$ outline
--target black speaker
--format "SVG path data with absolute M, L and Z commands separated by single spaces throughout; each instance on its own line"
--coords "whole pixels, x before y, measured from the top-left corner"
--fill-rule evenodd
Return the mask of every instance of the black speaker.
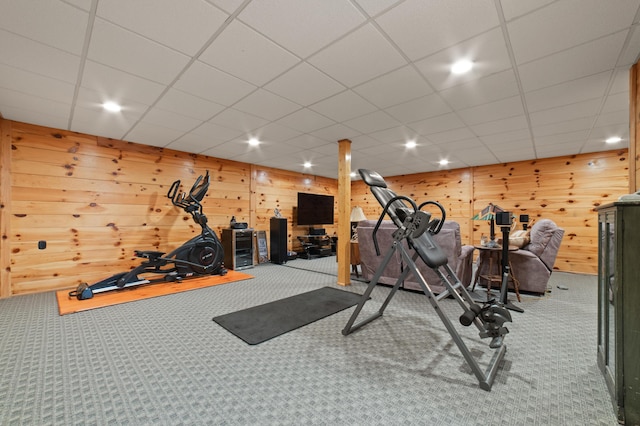
M 286 262 L 288 254 L 287 243 L 287 238 L 288 234 L 287 229 L 287 218 L 280 218 L 272 217 L 270 220 L 270 260 L 272 263 L 281 264 Z

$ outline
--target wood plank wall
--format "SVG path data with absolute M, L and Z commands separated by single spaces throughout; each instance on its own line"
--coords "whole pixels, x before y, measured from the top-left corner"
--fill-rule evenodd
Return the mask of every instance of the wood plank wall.
M 248 164 L 141 145 L 10 121 L 3 120 L 3 128 L 10 128 L 10 209 L 7 222 L 10 245 L 10 287 L 4 296 L 76 287 L 82 281 L 91 283 L 134 267 L 141 261 L 133 257 L 134 249 L 170 251 L 199 233 L 200 229 L 182 209 L 173 206 L 166 195 L 174 180 L 181 180 L 183 189 L 188 191 L 197 177 L 209 170 L 212 182 L 202 206 L 211 226 L 221 237 L 221 230 L 228 227 L 232 215 L 238 222 L 246 222 L 255 229 L 268 230 L 273 208 L 278 207 L 289 220 L 290 236 L 307 233 L 306 229 L 295 226 L 293 208 L 297 203 L 297 191 L 331 194 L 338 192 L 336 180 L 259 167 Z M 38 241 L 47 241 L 46 249 L 38 250 Z M 258 177 L 252 187 L 252 172 Z
M 390 177 L 386 178 L 389 187 L 399 194 L 413 197 L 418 203 L 430 200 L 441 202 L 447 211 L 447 218 L 460 222 L 463 244 L 478 244 L 482 234 L 489 234 L 488 223 L 469 220 L 473 215 L 492 202 L 518 215 L 527 213 L 532 220 L 544 218 L 552 219 L 566 231 L 554 269 L 570 272 L 597 274 L 597 217 L 594 208 L 600 205 L 612 202 L 628 191 L 628 150 L 620 150 L 452 170 Z M 362 181 L 356 181 L 352 188 L 352 204 L 362 206 L 368 219 L 377 219 L 382 209 Z
M 203 204 L 211 227 L 220 235 L 232 216 L 258 230 L 269 230 L 269 221 L 275 207 L 289 220 L 289 249 L 298 249 L 297 236 L 308 233 L 307 227 L 296 226 L 295 208 L 298 192 L 337 195 L 337 180 L 107 139 L 0 119 L 3 146 L 1 194 L 8 196 L 0 216 L 3 239 L 1 297 L 73 287 L 82 281 L 93 282 L 140 264 L 133 256 L 134 249 L 171 250 L 198 233 L 199 229 L 185 212 L 171 205 L 166 194 L 172 182 L 179 178 L 187 191 L 198 175 L 210 170 L 213 182 Z M 401 194 L 407 194 L 419 201 L 438 200 L 446 207 L 448 218 L 461 222 L 463 242 L 477 242 L 488 225 L 469 219 L 477 209 L 491 201 L 518 213 L 528 213 L 533 218 L 549 217 L 567 231 L 556 266 L 563 271 L 596 273 L 596 218 L 593 207 L 612 201 L 628 190 L 627 149 L 576 156 L 392 177 L 386 178 L 393 190 Z M 352 185 L 352 205 L 360 205 L 371 220 L 377 217 L 381 209 L 360 180 Z M 337 231 L 337 224 L 325 227 L 330 235 Z M 46 241 L 47 249 L 38 250 L 38 241 Z

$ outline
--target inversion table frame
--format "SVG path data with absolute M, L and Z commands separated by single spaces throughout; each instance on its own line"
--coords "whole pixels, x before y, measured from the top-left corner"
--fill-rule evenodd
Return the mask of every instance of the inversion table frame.
M 482 308 L 474 301 L 467 290 L 447 263 L 447 257 L 431 236 L 440 231 L 445 219 L 445 211 L 439 203 L 429 201 L 418 207 L 409 197 L 397 196 L 386 185 L 380 174 L 361 168 L 359 172 L 384 209 L 373 232 L 376 251 L 380 256 L 376 235 L 378 228 L 387 213 L 399 228 L 393 233 L 394 240 L 352 315 L 342 331 L 342 335 L 347 335 L 381 316 L 402 283 L 410 272 L 416 277 L 421 288 L 459 349 L 478 380 L 481 389 L 490 391 L 499 365 L 507 350 L 503 340 L 509 330 L 502 323 L 512 320 L 510 314 L 499 301 L 489 301 Z M 479 330 L 481 338 L 492 337 L 490 347 L 495 351 L 487 369 L 483 371 L 473 356 L 449 318 L 439 305 L 439 301 L 451 295 L 464 310 L 459 320 L 465 327 L 474 323 Z M 400 253 L 404 262 L 409 267 L 404 269 L 389 294 L 376 313 L 356 324 L 354 323 L 378 282 L 385 268 L 396 252 Z M 445 285 L 446 290 L 438 295 L 434 295 L 425 279 L 418 269 L 415 262 L 419 259 L 423 261 L 436 272 Z M 439 219 L 431 220 L 431 214 L 419 210 L 427 204 L 437 205 L 443 216 Z M 401 242 L 407 240 L 408 246 L 414 248 L 415 252 L 412 257 Z M 402 200 L 409 202 L 413 208 L 409 210 Z

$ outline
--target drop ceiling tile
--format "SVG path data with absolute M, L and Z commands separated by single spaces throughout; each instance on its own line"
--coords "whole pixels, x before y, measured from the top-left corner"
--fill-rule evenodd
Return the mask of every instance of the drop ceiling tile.
M 105 65 L 154 81 L 167 84 L 173 81 L 190 61 L 189 57 L 101 19 L 96 19 L 94 23 L 91 40 L 88 52 L 88 58 Z
M 610 94 L 623 93 L 628 94 L 629 90 L 629 68 L 622 68 L 614 71 L 613 80 L 609 93 Z M 640 48 L 638 51 L 640 52 Z
M 327 142 L 323 140 L 310 135 L 300 135 L 293 138 L 286 140 L 285 144 L 293 146 L 300 149 L 311 149 L 325 145 Z M 337 143 L 334 154 L 338 155 L 337 154 Z
M 328 126 L 310 133 L 311 135 L 330 142 L 336 142 L 340 140 L 347 139 L 351 139 L 361 134 L 357 131 L 341 124 L 333 124 L 335 125 Z
M 0 109 L 4 118 L 29 123 L 38 123 L 38 119 L 43 119 L 50 123 L 63 124 L 59 128 L 67 128 L 71 109 L 70 104 L 55 101 L 46 99 L 36 96 L 0 87 Z
M 492 148 L 495 147 L 500 147 L 505 145 L 514 146 L 519 146 L 528 144 L 531 145 L 531 135 L 528 129 L 522 129 L 518 130 L 509 131 L 483 136 L 479 136 L 479 139 L 487 146 Z
M 638 52 L 640 52 L 640 32 L 635 24 L 629 31 L 630 33 L 616 64 L 617 67 L 621 67 L 626 70 L 632 66 L 638 59 Z
M 344 122 L 344 124 L 362 133 L 370 133 L 398 126 L 400 123 L 389 115 L 381 111 L 378 111 L 350 120 Z
M 275 123 L 271 123 L 267 125 L 257 129 L 251 132 L 252 136 L 257 137 L 259 140 L 267 142 L 280 142 L 288 140 L 301 135 L 301 132 L 295 130 L 285 126 Z
M 226 142 L 222 143 L 200 153 L 212 157 L 229 159 L 241 154 L 245 152 L 247 148 L 246 141 L 236 140 Z
M 558 143 L 558 144 L 547 145 L 541 146 L 536 146 L 537 158 L 546 158 L 562 156 L 568 155 L 572 155 L 579 150 L 580 146 L 572 143 L 562 144 Z
M 283 117 L 299 109 L 301 106 L 279 96 L 262 89 L 258 89 L 234 105 L 234 108 L 257 116 L 272 121 Z
M 202 124 L 202 121 L 173 112 L 156 107 L 154 107 L 147 112 L 143 119 L 143 122 L 153 125 L 164 126 L 176 130 L 187 132 L 197 127 Z
M 167 148 L 184 152 L 195 153 L 200 153 L 204 151 L 212 149 L 216 144 L 216 142 L 205 136 L 196 134 L 192 132 L 184 135 L 167 145 L 166 148 Z
M 594 40 L 621 30 L 631 24 L 640 4 L 638 1 L 613 2 L 603 2 L 599 0 L 568 0 L 554 2 L 529 14 L 508 23 L 507 27 L 517 63 L 521 64 L 582 44 L 586 41 Z
M 100 93 L 103 96 L 102 103 L 109 100 L 121 103 L 124 100 L 129 99 L 133 101 L 150 105 L 154 102 L 162 92 L 164 88 L 162 85 L 97 63 L 92 61 L 86 61 L 82 81 L 83 87 Z
M 506 20 L 509 21 L 515 18 L 531 12 L 536 9 L 540 8 L 556 0 L 538 0 L 534 2 L 524 2 L 520 0 L 500 0 L 500 6 L 501 6 Z
M 201 61 L 258 86 L 262 86 L 295 65 L 300 61 L 297 57 L 249 27 L 238 21 L 232 21 L 225 29 L 199 57 Z
M 303 108 L 277 121 L 278 123 L 304 133 L 310 133 L 319 129 L 327 127 L 336 123 L 334 121 L 315 112 L 306 108 Z
M 416 62 L 415 65 L 434 88 L 440 90 L 491 75 L 511 68 L 511 62 L 506 47 L 503 34 L 500 28 L 496 28 L 466 41 L 436 53 Z M 472 61 L 474 66 L 470 72 L 458 75 L 451 73 L 450 69 L 453 63 L 463 58 Z
M 230 106 L 256 89 L 256 87 L 242 80 L 218 70 L 199 61 L 196 61 L 181 75 L 179 80 L 174 84 L 174 88 L 222 105 Z
M 297 0 L 283 0 L 278 2 L 269 2 L 253 1 L 240 13 L 239 19 L 282 46 L 300 57 L 305 58 L 352 30 L 364 22 L 365 18 L 351 3 L 340 0 L 326 0 L 319 2 L 301 2 Z
M 448 155 L 446 157 L 451 163 L 446 167 L 448 168 L 467 166 L 477 166 L 491 164 L 495 164 L 499 162 L 494 153 L 485 147 L 476 145 L 472 147 L 459 148 L 451 151 L 447 151 Z
M 142 112 L 138 110 L 123 110 L 122 112 L 114 114 L 106 111 L 95 102 L 91 102 L 95 94 L 81 89 L 76 106 L 73 112 L 73 118 L 70 130 L 89 134 L 117 139 L 123 139 L 124 135 L 132 128 L 142 115 Z
M 618 111 L 625 111 L 628 115 L 629 109 L 629 97 L 628 93 L 620 92 L 621 93 L 611 94 L 605 98 L 605 101 L 601 113 L 606 113 Z
M 349 88 L 395 69 L 406 65 L 406 61 L 388 41 L 372 25 L 367 24 L 310 58 L 309 62 Z
M 201 48 L 225 21 L 228 15 L 217 8 L 200 0 L 190 0 L 178 2 L 170 0 L 143 0 L 132 2 L 125 0 L 112 0 L 105 2 L 99 2 L 96 15 L 149 39 L 191 56 L 198 52 Z
M 16 68 L 7 66 L 0 64 L 0 87 L 28 94 L 46 99 L 62 102 L 70 105 L 73 100 L 75 86 L 69 83 Z
M 533 112 L 565 105 L 572 104 L 595 98 L 600 98 L 604 95 L 612 73 L 608 71 L 592 76 L 590 76 L 526 93 L 525 95 L 528 112 Z
M 410 140 L 413 140 L 417 142 L 420 137 L 420 135 L 412 129 L 406 126 L 398 126 L 375 132 L 369 133 L 369 136 L 383 143 L 398 142 L 403 144 Z
M 0 52 L 4 52 L 0 56 L 0 62 L 14 67 L 59 80 L 75 84 L 80 63 L 80 57 L 29 39 L 11 33 L 6 31 L 0 30 Z
M 245 1 L 243 0 L 208 0 L 206 1 L 218 7 L 224 11 L 230 14 L 237 10 Z
M 582 131 L 585 129 L 590 129 L 593 123 L 593 117 L 585 117 L 559 122 L 546 125 L 534 126 L 532 130 L 535 139 L 538 140 L 542 137 L 559 134 L 566 134 L 572 132 Z
M 577 145 L 581 144 L 588 139 L 589 134 L 589 130 L 580 130 L 571 132 L 551 134 L 542 136 L 536 137 L 534 139 L 536 150 L 541 147 L 546 146 L 558 144 L 568 144 L 572 143 Z
M 164 147 L 174 140 L 182 136 L 185 132 L 158 125 L 148 123 L 143 121 L 137 123 L 134 128 L 125 135 L 126 140 L 137 143 L 153 146 Z
M 455 109 L 463 109 L 511 97 L 519 94 L 519 90 L 513 70 L 509 69 L 483 78 L 449 88 L 439 92 L 444 99 Z
M 503 119 L 520 115 L 524 115 L 524 111 L 521 96 L 513 96 L 473 107 L 465 109 L 459 110 L 458 113 L 461 119 L 466 123 L 471 125 Z
M 412 123 L 411 123 L 409 127 L 421 135 L 428 135 L 454 129 L 465 127 L 465 123 L 461 121 L 458 115 L 454 113 L 449 113 Z
M 628 126 L 629 120 L 629 112 L 625 110 L 620 110 L 618 111 L 610 112 L 608 113 L 600 114 L 594 124 L 595 127 L 600 127 L 604 126 L 617 125 Z
M 522 84 L 523 90 L 527 92 L 592 75 L 612 69 L 611 64 L 615 63 L 625 39 L 625 32 L 620 32 L 610 36 L 547 56 L 520 66 L 519 73 Z
M 224 106 L 184 92 L 171 88 L 160 99 L 155 106 L 164 110 L 173 112 L 178 114 L 196 119 L 201 121 L 205 121 L 224 110 Z
M 368 15 L 372 17 L 391 7 L 393 5 L 399 2 L 398 0 L 356 0 L 356 2 Z
M 215 116 L 210 121 L 217 124 L 222 125 L 226 127 L 248 132 L 252 131 L 267 124 L 269 121 L 259 117 L 231 108 L 228 108 Z
M 339 148 L 337 143 L 333 142 L 329 143 L 325 143 L 322 145 L 317 145 L 311 148 L 310 149 L 314 152 L 318 153 L 324 156 L 332 156 L 334 162 L 338 162 L 338 156 L 337 158 Z
M 346 121 L 376 111 L 376 107 L 353 92 L 348 90 L 312 105 L 309 108 L 336 121 Z
M 523 147 L 515 151 L 499 150 L 494 153 L 497 158 L 499 163 L 505 163 L 523 161 L 532 159 L 539 158 L 536 154 L 532 147 Z M 494 162 L 486 164 L 496 164 Z
M 524 115 L 517 116 L 478 124 L 469 126 L 473 133 L 479 137 L 519 130 L 528 130 L 528 123 Z
M 4 29 L 27 38 L 59 49 L 80 56 L 83 47 L 89 14 L 70 5 L 59 1 L 50 1 L 38 2 L 13 0 L 15 1 L 3 1 L 0 17 L 0 27 Z
M 406 66 L 377 78 L 354 88 L 353 90 L 364 98 L 378 107 L 383 108 L 399 104 L 433 93 L 432 89 L 416 71 L 410 66 Z
M 210 122 L 206 122 L 191 131 L 193 134 L 206 137 L 215 145 L 231 140 L 239 138 L 244 133 L 236 129 L 232 129 Z M 249 139 L 248 136 L 245 141 Z
M 458 128 L 450 130 L 429 135 L 429 139 L 432 143 L 441 145 L 444 144 L 451 145 L 457 141 L 466 141 L 475 137 L 474 133 L 467 127 Z
M 530 114 L 530 121 L 533 126 L 540 126 L 580 118 L 596 116 L 601 106 L 602 100 L 597 98 L 584 101 L 538 111 Z
M 417 99 L 387 108 L 384 110 L 389 114 L 401 122 L 406 124 L 451 112 L 451 108 L 445 103 L 439 94 L 434 93 Z
M 461 42 L 486 31 L 500 25 L 493 1 L 485 0 L 474 1 L 456 0 L 429 2 L 421 0 L 409 0 L 393 8 L 375 20 L 411 60 L 415 60 Z
M 267 90 L 301 105 L 307 106 L 332 96 L 346 89 L 345 87 L 325 74 L 308 64 L 303 62 L 268 84 L 263 87 Z

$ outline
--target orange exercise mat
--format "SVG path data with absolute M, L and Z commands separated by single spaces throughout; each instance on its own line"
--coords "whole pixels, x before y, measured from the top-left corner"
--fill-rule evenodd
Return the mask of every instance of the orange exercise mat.
M 59 314 L 63 315 L 140 300 L 218 285 L 254 278 L 253 276 L 242 272 L 232 270 L 228 270 L 227 274 L 223 276 L 217 275 L 185 280 L 180 283 L 160 283 L 136 286 L 118 290 L 95 294 L 92 299 L 79 300 L 75 297 L 70 297 L 68 293 L 74 289 L 61 290 L 56 292 L 56 297 L 58 302 Z

